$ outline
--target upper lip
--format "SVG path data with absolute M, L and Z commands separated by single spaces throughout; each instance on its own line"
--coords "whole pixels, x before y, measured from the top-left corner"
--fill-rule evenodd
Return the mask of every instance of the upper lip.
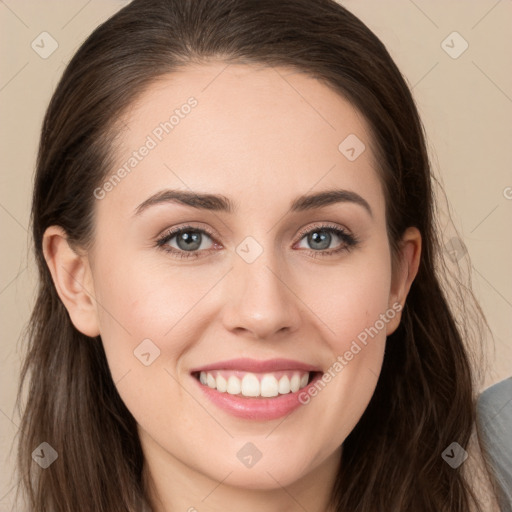
M 258 360 L 246 358 L 230 359 L 213 363 L 192 369 L 191 373 L 204 371 L 217 370 L 237 370 L 256 373 L 261 373 L 286 370 L 301 370 L 311 372 L 317 372 L 322 370 L 320 368 L 303 362 L 287 359 Z

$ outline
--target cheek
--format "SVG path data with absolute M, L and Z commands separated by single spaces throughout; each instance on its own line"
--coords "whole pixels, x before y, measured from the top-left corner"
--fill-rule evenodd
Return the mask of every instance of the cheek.
M 137 369 L 140 363 L 136 358 L 141 350 L 158 356 L 155 360 L 156 367 L 164 361 L 174 362 L 199 335 L 194 335 L 201 323 L 206 324 L 206 309 L 210 303 L 205 299 L 214 286 L 225 273 L 225 269 L 202 266 L 184 268 L 177 265 L 167 265 L 165 259 L 156 264 L 143 258 L 129 258 L 122 254 L 110 253 L 109 258 L 105 258 L 102 265 L 97 267 L 95 274 L 95 287 L 101 336 L 114 379 L 123 376 L 134 364 Z
M 330 433 L 329 442 L 323 455 L 341 444 L 360 419 L 374 392 L 382 365 L 386 340 L 386 326 L 396 315 L 396 311 L 388 305 L 391 280 L 391 271 L 388 247 L 384 240 L 379 249 L 358 259 L 354 258 L 350 267 L 314 282 L 320 286 L 314 288 L 314 294 L 310 293 L 310 298 L 315 304 L 312 309 L 319 313 L 323 324 L 324 339 L 328 345 L 329 360 L 326 364 L 323 377 L 309 393 L 302 396 L 303 404 L 323 412 L 315 420 L 318 430 Z M 319 293 L 320 289 L 327 290 L 324 294 Z
M 387 241 L 383 238 L 379 244 L 375 243 L 372 249 L 355 255 L 338 266 L 317 271 L 313 281 L 304 269 L 304 275 L 308 276 L 301 281 L 304 300 L 311 309 L 318 314 L 324 325 L 325 338 L 337 354 L 342 353 L 349 349 L 352 340 L 364 338 L 365 329 L 373 326 L 388 309 L 391 283 L 391 263 Z M 380 339 L 385 338 L 385 329 L 379 321 L 378 327 Z

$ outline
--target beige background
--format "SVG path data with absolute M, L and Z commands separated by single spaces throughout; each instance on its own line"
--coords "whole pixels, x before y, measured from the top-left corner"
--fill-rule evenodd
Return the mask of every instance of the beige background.
M 434 167 L 443 182 L 451 206 L 454 223 L 467 246 L 473 267 L 475 290 L 490 324 L 495 340 L 495 352 L 490 352 L 490 367 L 484 383 L 485 387 L 512 375 L 512 229 L 512 141 L 512 74 L 510 70 L 512 47 L 512 3 L 508 0 L 452 1 L 440 0 L 347 0 L 342 3 L 363 20 L 384 42 L 412 87 L 428 134 Z M 28 318 L 35 291 L 34 269 L 29 250 L 28 224 L 32 181 L 40 127 L 47 104 L 65 65 L 87 35 L 101 22 L 128 2 L 111 0 L 0 0 L 0 27 L 1 49 L 0 82 L 1 143 L 2 165 L 0 171 L 0 218 L 1 228 L 0 303 L 2 334 L 0 364 L 0 511 L 9 510 L 16 482 L 12 477 L 14 451 L 12 447 L 19 420 L 14 407 L 20 360 L 19 342 L 22 329 Z M 58 43 L 58 48 L 44 60 L 30 45 L 46 30 Z M 464 40 L 470 45 L 458 58 L 453 58 L 445 50 L 454 54 L 463 48 Z M 448 230 L 443 234 L 446 242 L 452 237 Z M 456 30 L 462 37 L 450 36 Z

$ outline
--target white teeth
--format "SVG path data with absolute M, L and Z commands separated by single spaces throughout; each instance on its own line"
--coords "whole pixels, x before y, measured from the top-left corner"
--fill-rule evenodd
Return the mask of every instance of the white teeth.
M 218 374 L 216 380 L 216 387 L 219 392 L 226 392 L 227 388 L 227 382 L 225 378 L 222 375 Z
M 289 377 L 285 375 L 279 380 L 278 389 L 279 393 L 282 394 L 286 394 L 290 392 L 290 382 Z
M 209 373 L 207 373 L 207 385 L 211 388 L 216 388 L 216 379 Z
M 235 395 L 240 394 L 241 390 L 241 384 L 240 380 L 236 377 L 231 375 L 228 379 L 227 384 L 227 393 Z
M 278 384 L 277 380 L 273 375 L 269 374 L 265 374 L 261 381 L 261 396 L 266 397 L 273 397 L 278 395 Z
M 295 392 L 299 390 L 300 388 L 300 378 L 299 374 L 294 374 L 291 379 L 290 382 L 290 387 L 292 392 Z
M 270 398 L 296 391 L 307 386 L 309 379 L 309 373 L 296 372 L 290 377 L 284 374 L 279 380 L 271 373 L 265 374 L 261 377 L 261 381 L 254 373 L 246 372 L 242 379 L 232 375 L 227 379 L 217 371 L 216 374 L 202 371 L 199 375 L 199 379 L 201 384 L 205 385 L 222 393 L 226 392 L 233 395 L 240 395 L 250 397 L 263 397 Z
M 243 396 L 252 397 L 256 397 L 260 395 L 260 384 L 258 379 L 255 375 L 251 373 L 247 373 L 242 379 L 241 388 L 241 392 Z

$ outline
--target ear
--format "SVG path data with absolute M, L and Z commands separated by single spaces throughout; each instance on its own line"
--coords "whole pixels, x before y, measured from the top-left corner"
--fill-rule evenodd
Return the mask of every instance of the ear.
M 99 336 L 99 325 L 93 286 L 92 274 L 87 256 L 78 254 L 70 245 L 65 231 L 57 226 L 50 226 L 43 235 L 43 253 L 58 294 L 68 312 L 74 326 L 81 332 L 90 337 Z
M 388 306 L 397 312 L 394 318 L 387 323 L 386 334 L 389 335 L 393 333 L 399 325 L 403 308 L 412 283 L 417 274 L 420 262 L 421 250 L 421 235 L 418 229 L 414 227 L 410 227 L 406 229 L 400 243 L 400 247 L 398 257 L 398 262 L 393 272 L 392 281 Z M 401 306 L 398 312 L 398 303 Z

